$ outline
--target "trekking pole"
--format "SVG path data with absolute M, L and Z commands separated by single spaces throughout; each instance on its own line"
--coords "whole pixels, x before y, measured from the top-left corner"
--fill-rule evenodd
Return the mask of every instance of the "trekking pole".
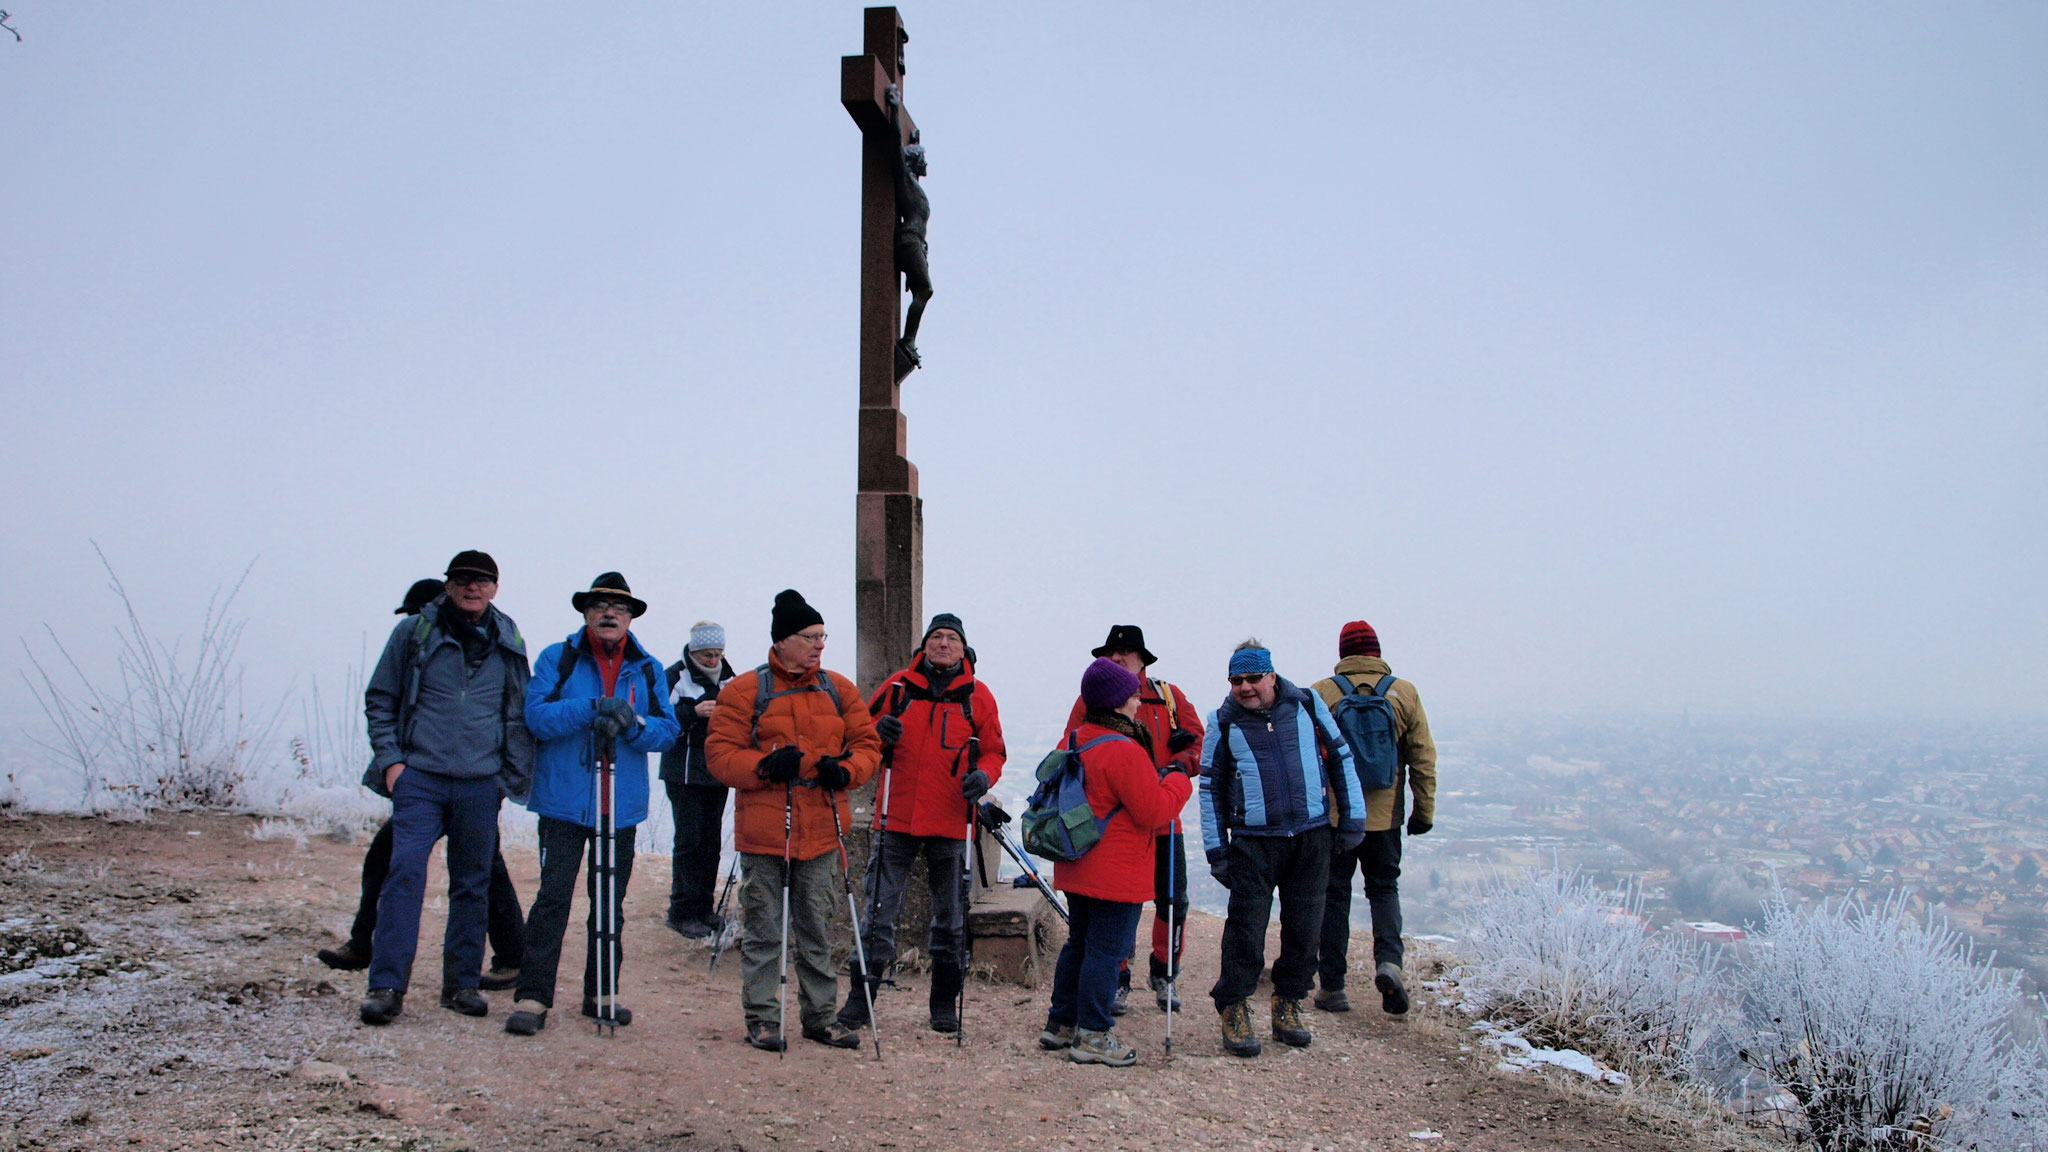
M 592 958 L 596 976 L 596 1030 L 599 1035 L 615 1034 L 616 928 L 614 903 L 615 833 L 613 806 L 612 769 L 613 746 L 610 737 L 600 737 L 598 743 L 598 768 L 594 778 L 595 796 L 592 850 L 592 869 L 597 956 Z
M 956 1048 L 964 1047 L 964 1027 L 967 979 L 971 969 L 971 938 L 967 924 L 968 914 L 972 901 L 973 879 L 973 858 L 976 848 L 976 813 L 974 804 L 970 804 L 966 824 L 966 838 L 962 878 L 959 890 L 959 898 L 962 903 L 962 917 L 960 951 L 960 986 L 958 995 L 960 1027 L 956 1031 Z
M 735 847 L 733 860 L 724 883 L 715 914 L 719 923 L 711 952 L 708 972 L 714 972 L 726 943 L 731 936 L 726 919 L 730 898 L 740 869 L 740 856 Z
M 1026 853 L 1014 842 L 1002 825 L 1011 818 L 994 804 L 983 803 L 982 826 L 994 832 L 1001 847 L 1016 862 L 1062 919 L 1063 923 L 1071 923 L 1068 912 L 1042 874 L 1030 861 Z
M 1177 907 L 1176 866 L 1179 854 L 1173 833 L 1169 824 L 1166 896 L 1167 942 L 1166 975 L 1164 989 L 1165 1015 L 1164 1059 L 1170 1063 L 1173 1053 L 1173 1009 L 1176 997 L 1177 956 L 1175 914 Z
M 791 890 L 791 846 L 793 807 L 793 785 L 785 782 L 785 837 L 783 857 L 783 880 L 779 974 L 779 1027 L 782 1043 L 778 1051 L 778 1061 L 785 1057 L 789 1042 L 787 1032 L 788 946 Z
M 879 1023 L 875 1015 L 872 994 L 873 985 L 865 956 L 861 925 L 850 877 L 850 862 L 844 841 L 843 824 L 839 813 L 836 792 L 828 790 L 826 794 L 828 805 L 832 808 L 835 832 L 842 864 L 843 891 L 848 902 L 856 959 L 859 965 L 861 989 L 866 1003 L 869 1025 L 873 1036 L 878 1062 L 883 1060 L 879 1034 Z

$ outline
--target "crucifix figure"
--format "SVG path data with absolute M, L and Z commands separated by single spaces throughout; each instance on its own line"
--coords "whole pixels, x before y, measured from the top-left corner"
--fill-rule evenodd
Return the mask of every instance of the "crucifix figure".
M 895 181 L 897 222 L 894 246 L 897 273 L 901 273 L 912 298 L 896 348 L 896 374 L 899 381 L 921 365 L 915 339 L 924 310 L 933 291 L 929 272 L 926 227 L 930 212 L 929 199 L 918 181 L 929 171 L 919 130 L 912 128 L 900 155 Z M 894 84 L 887 91 L 890 127 L 901 136 L 901 92 Z

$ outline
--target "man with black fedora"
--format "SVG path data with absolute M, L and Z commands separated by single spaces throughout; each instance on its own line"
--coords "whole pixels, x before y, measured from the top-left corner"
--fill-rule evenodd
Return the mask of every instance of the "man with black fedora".
M 610 743 L 614 786 L 612 809 L 616 833 L 616 872 L 612 890 L 613 959 L 622 957 L 623 906 L 634 857 L 635 831 L 647 816 L 649 795 L 648 755 L 668 750 L 681 731 L 668 704 L 663 666 L 630 633 L 630 623 L 648 610 L 619 572 L 605 572 L 570 599 L 584 626 L 542 652 L 526 690 L 525 719 L 539 745 L 532 791 L 525 804 L 538 818 L 541 883 L 526 923 L 525 955 L 506 1032 L 529 1036 L 543 1028 L 553 1002 L 560 954 L 582 856 L 597 831 L 598 817 L 593 775 L 601 747 Z M 586 893 L 592 900 L 582 987 L 582 1015 L 598 1017 L 596 876 L 586 877 Z M 631 1023 L 630 1009 L 606 1005 L 616 1025 Z
M 1138 678 L 1140 707 L 1133 721 L 1150 735 L 1147 750 L 1162 773 L 1175 760 L 1197 765 L 1204 728 L 1200 715 L 1177 685 L 1149 676 L 1146 671 L 1158 658 L 1147 648 L 1141 626 L 1125 624 L 1112 626 L 1106 640 L 1090 654 L 1115 662 Z M 1174 985 L 1184 944 L 1184 927 L 1189 907 L 1186 861 L 1181 825 L 1178 816 L 1155 840 L 1154 877 L 1155 899 L 1149 962 L 1149 985 L 1161 1010 L 1181 1008 Z M 1119 1017 L 1127 1012 L 1132 975 L 1127 960 L 1121 970 L 1111 1012 Z M 1087 713 L 1086 702 L 1078 697 L 1068 717 L 1069 732 L 1080 727 Z
M 485 1016 L 489 1007 L 478 990 L 485 942 L 488 899 L 501 798 L 525 796 L 533 765 L 533 742 L 523 719 L 529 670 L 523 641 L 515 622 L 491 605 L 498 588 L 498 566 L 487 553 L 466 549 L 449 561 L 443 593 L 394 628 L 365 691 L 365 711 L 373 758 L 362 783 L 392 801 L 390 869 L 379 894 L 362 1018 L 367 1024 L 388 1024 L 400 1014 L 415 957 L 428 858 L 436 841 L 446 836 L 449 906 L 444 941 L 441 1005 L 466 1015 Z

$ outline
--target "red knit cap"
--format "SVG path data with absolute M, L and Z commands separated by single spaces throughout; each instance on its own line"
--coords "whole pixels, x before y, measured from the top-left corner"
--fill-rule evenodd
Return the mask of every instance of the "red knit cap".
M 1361 619 L 1344 624 L 1340 634 L 1339 653 L 1341 657 L 1360 656 L 1381 657 L 1381 648 L 1376 632 L 1370 624 Z

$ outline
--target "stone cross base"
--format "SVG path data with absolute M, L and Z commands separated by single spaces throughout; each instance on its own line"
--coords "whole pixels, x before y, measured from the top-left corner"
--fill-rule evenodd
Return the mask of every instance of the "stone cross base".
M 1039 889 L 998 886 L 985 890 L 970 908 L 967 920 L 975 968 L 991 970 L 995 979 L 1036 989 L 1049 983 L 1057 954 L 1065 939 L 1064 926 Z

